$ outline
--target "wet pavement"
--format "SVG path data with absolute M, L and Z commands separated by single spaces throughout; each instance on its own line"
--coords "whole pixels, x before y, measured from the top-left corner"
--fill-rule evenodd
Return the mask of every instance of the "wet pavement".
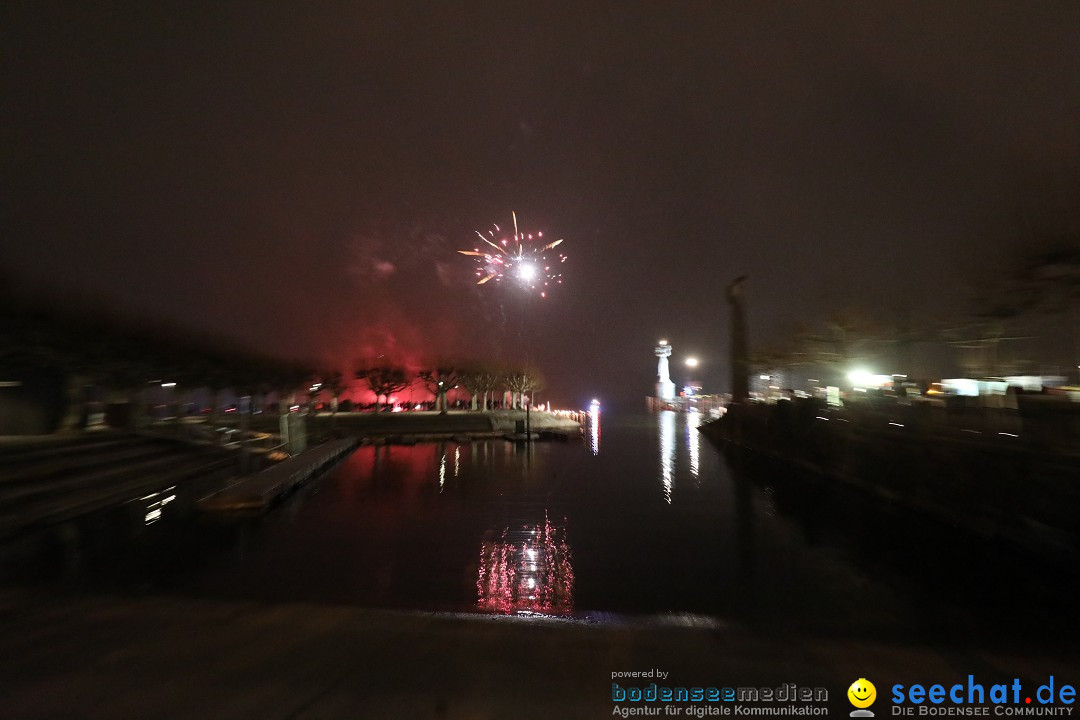
M 800 634 L 766 635 L 708 622 L 588 623 L 514 616 L 383 611 L 326 603 L 271 603 L 162 597 L 40 595 L 0 591 L 0 718 L 359 718 L 363 719 L 438 718 L 605 718 L 613 715 L 612 674 L 661 670 L 672 685 L 711 687 L 776 687 L 786 683 L 827 690 L 828 700 L 814 706 L 842 718 L 851 710 L 843 693 L 856 678 L 870 678 L 879 686 L 878 717 L 890 713 L 884 696 L 892 683 L 963 681 L 970 673 L 986 684 L 1017 678 L 1029 692 L 1052 676 L 1075 684 L 1080 672 L 1077 655 L 990 648 L 979 650 L 901 640 L 882 642 L 871 639 Z M 718 704 L 696 703 L 698 711 Z

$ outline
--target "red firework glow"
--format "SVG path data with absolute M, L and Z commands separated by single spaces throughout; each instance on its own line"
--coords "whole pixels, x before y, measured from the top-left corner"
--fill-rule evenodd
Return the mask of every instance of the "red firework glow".
M 482 545 L 477 585 L 478 595 L 478 607 L 482 610 L 505 613 L 526 611 L 565 614 L 573 609 L 574 576 L 569 546 L 566 541 L 565 529 L 553 527 L 545 513 L 544 524 L 513 531 L 506 527 L 497 541 L 486 537 Z

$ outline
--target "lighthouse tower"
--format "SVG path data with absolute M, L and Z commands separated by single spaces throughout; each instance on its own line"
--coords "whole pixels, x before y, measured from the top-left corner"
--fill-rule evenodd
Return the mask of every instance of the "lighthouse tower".
M 655 348 L 655 354 L 658 359 L 658 367 L 657 371 L 656 396 L 662 400 L 672 400 L 675 396 L 675 388 L 674 383 L 670 379 L 668 359 L 672 352 L 672 347 L 668 344 L 666 340 L 660 340 L 658 345 Z

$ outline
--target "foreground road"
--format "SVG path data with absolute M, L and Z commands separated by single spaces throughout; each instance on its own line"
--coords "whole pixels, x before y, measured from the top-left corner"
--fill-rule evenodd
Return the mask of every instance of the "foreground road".
M 870 643 L 857 638 L 771 637 L 748 634 L 735 627 L 687 622 L 609 624 L 374 611 L 345 606 L 214 601 L 165 598 L 66 597 L 5 590 L 0 596 L 0 717 L 13 718 L 433 718 L 611 718 L 612 672 L 661 669 L 671 684 L 778 686 L 784 682 L 829 690 L 829 716 L 846 717 L 851 708 L 843 697 L 849 683 L 862 676 L 876 681 L 878 689 L 877 717 L 889 716 L 888 689 L 894 682 L 953 682 L 973 674 L 988 685 L 1015 677 L 1031 690 L 1054 674 L 1058 682 L 1077 681 L 1078 655 L 1038 656 L 1002 648 L 977 651 Z

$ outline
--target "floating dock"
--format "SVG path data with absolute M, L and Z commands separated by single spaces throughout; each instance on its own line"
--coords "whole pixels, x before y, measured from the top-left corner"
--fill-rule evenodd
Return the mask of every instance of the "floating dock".
M 346 438 L 325 443 L 258 473 L 244 478 L 224 489 L 199 501 L 198 505 L 202 510 L 211 512 L 264 511 L 280 498 L 296 489 L 326 468 L 352 452 L 358 444 L 357 438 Z

